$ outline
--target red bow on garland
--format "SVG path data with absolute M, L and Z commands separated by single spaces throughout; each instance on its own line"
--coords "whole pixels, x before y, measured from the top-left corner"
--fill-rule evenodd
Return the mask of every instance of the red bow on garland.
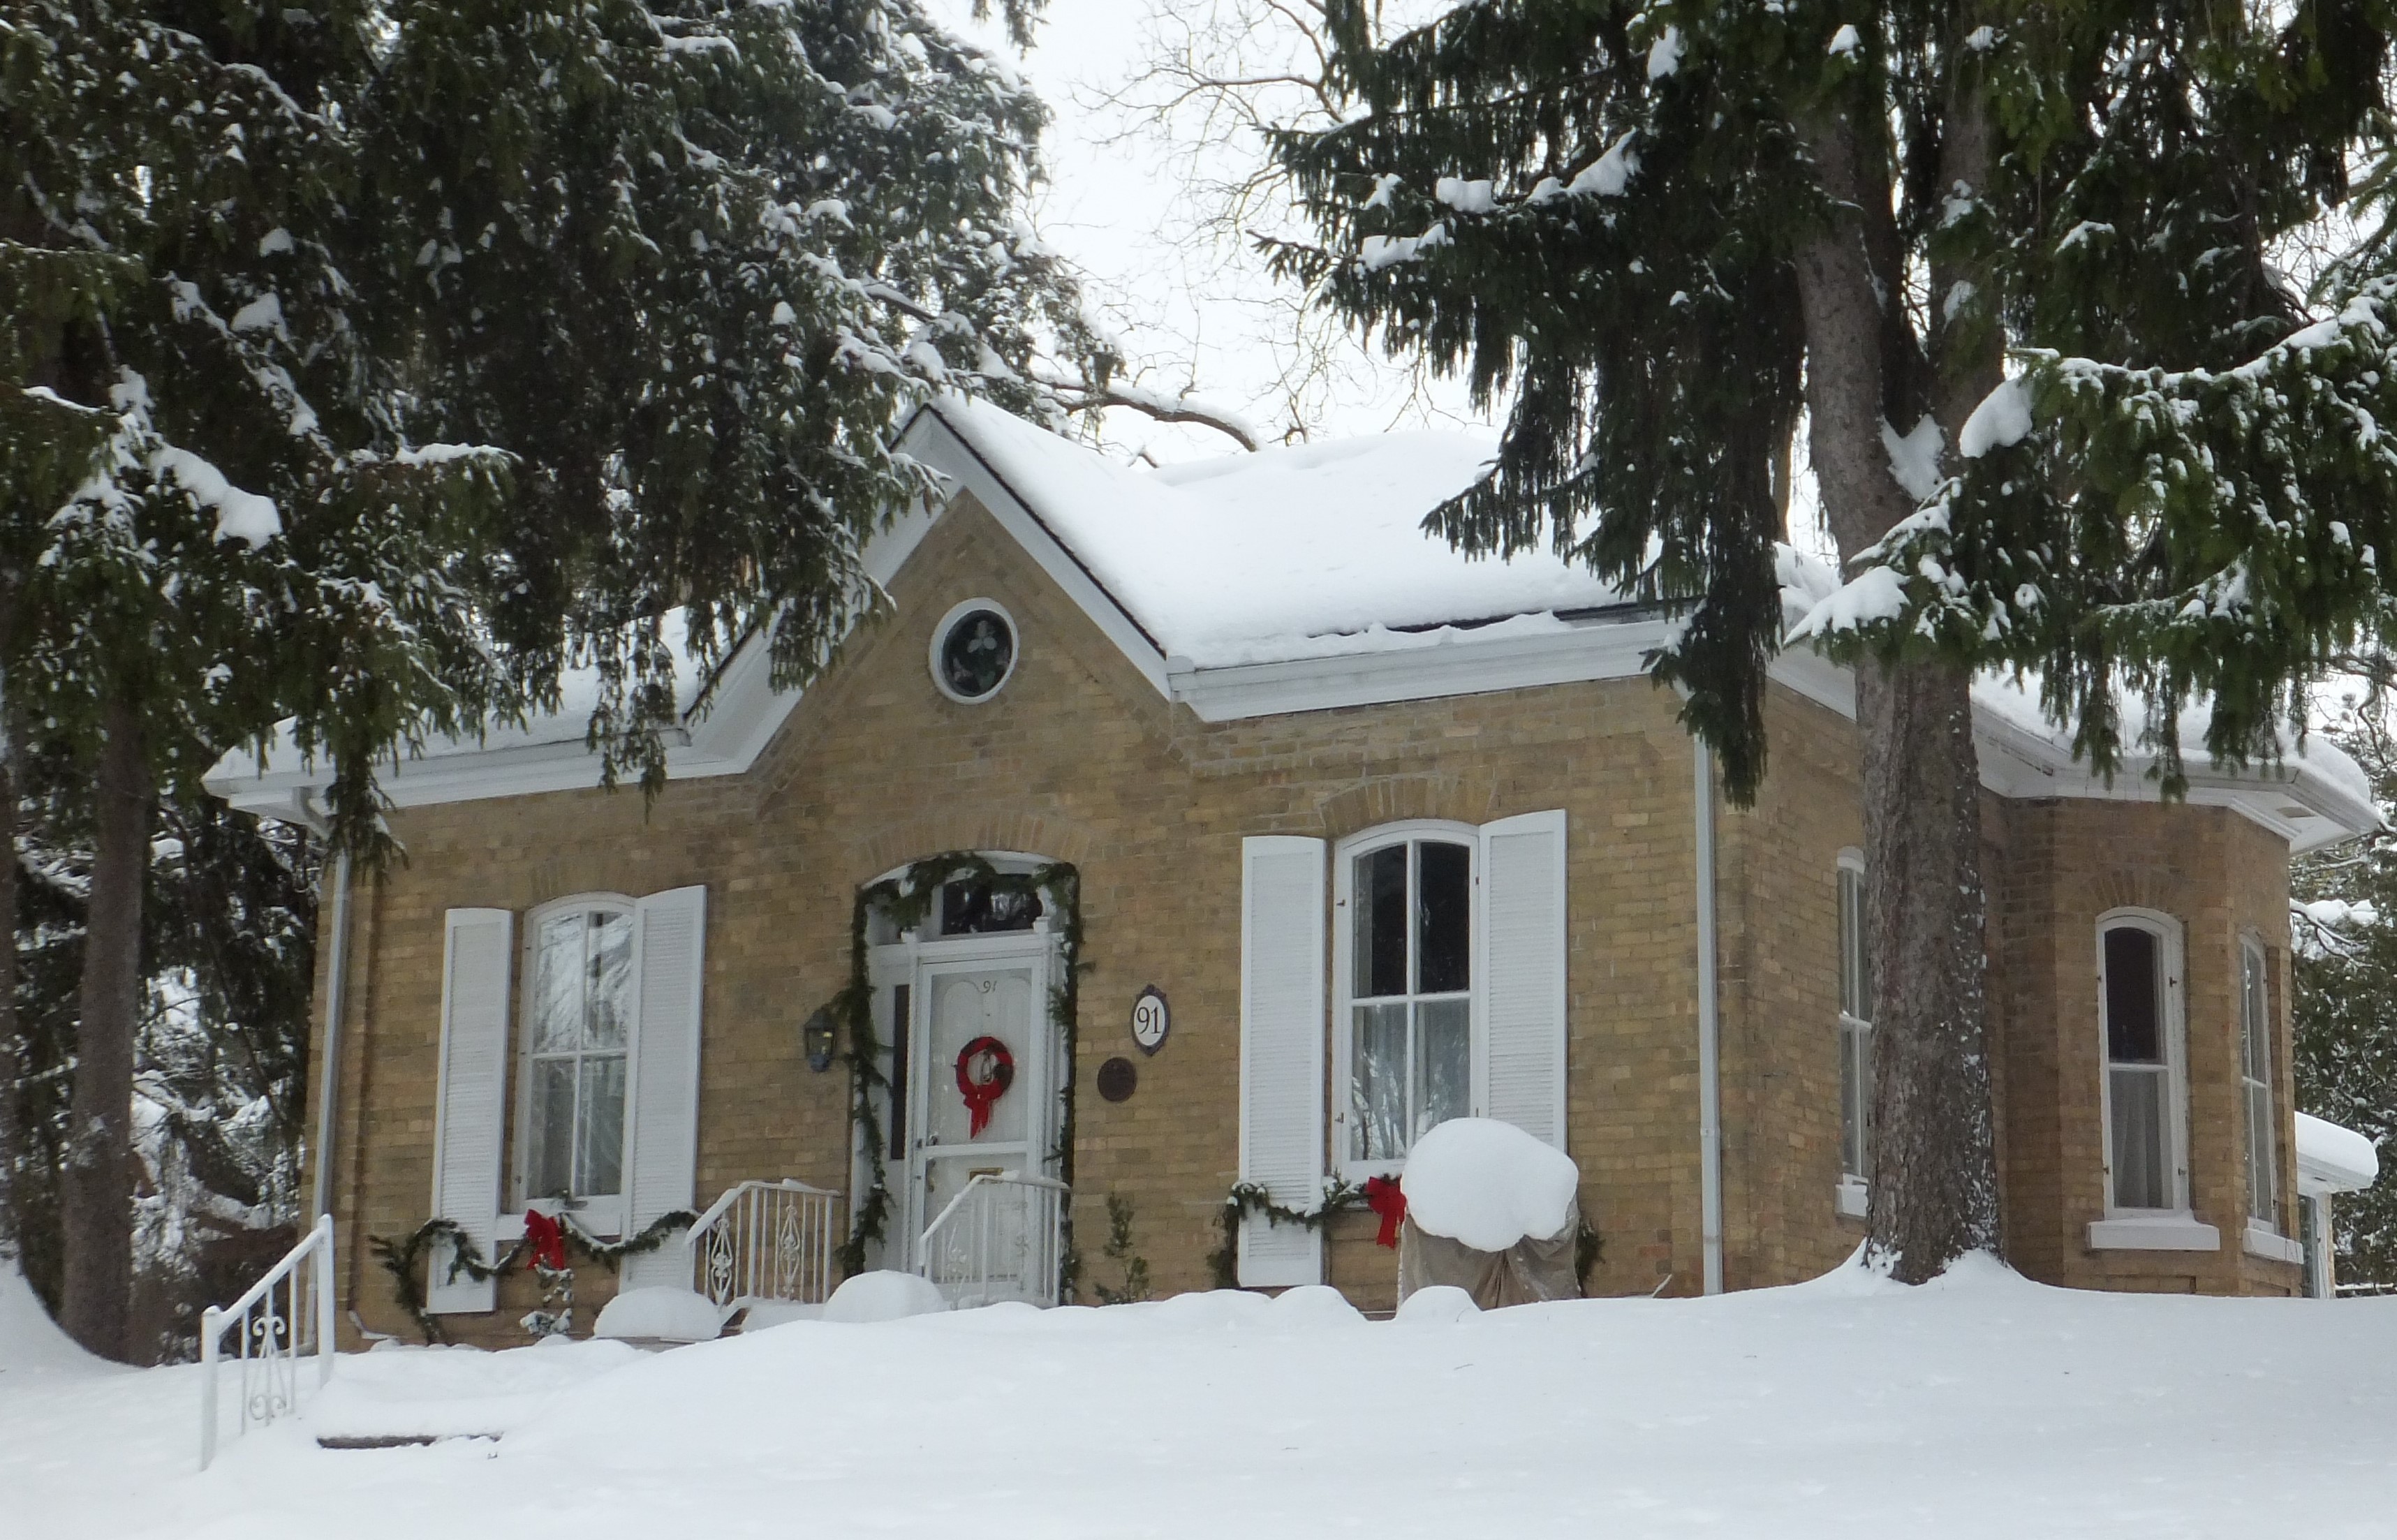
M 559 1221 L 537 1210 L 529 1210 L 525 1216 L 525 1239 L 530 1250 L 530 1260 L 535 1266 L 554 1271 L 562 1270 L 567 1266 L 563 1227 Z
M 1368 1209 L 1378 1216 L 1381 1222 L 1375 1243 L 1381 1247 L 1394 1249 L 1398 1246 L 1399 1227 L 1407 1211 L 1407 1203 L 1399 1181 L 1385 1176 L 1373 1176 L 1364 1183 L 1362 1191 Z

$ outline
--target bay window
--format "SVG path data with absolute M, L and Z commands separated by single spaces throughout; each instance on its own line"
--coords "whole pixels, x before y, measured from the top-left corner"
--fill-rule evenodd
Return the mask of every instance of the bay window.
M 2175 1212 L 2188 1209 L 2181 1052 L 2179 938 L 2176 927 L 2160 916 L 2128 915 L 2107 918 L 2100 929 L 2100 991 L 2105 1055 L 2103 1088 L 2109 1212 Z
M 2262 946 L 2250 938 L 2240 945 L 2243 1118 L 2249 1219 L 2256 1225 L 2277 1233 L 2279 1217 L 2275 1133 L 2271 1088 L 2271 1040 L 2267 961 Z
M 1839 1001 L 1838 1032 L 1841 1104 L 1841 1180 L 1836 1199 L 1839 1212 L 1858 1217 L 1864 1215 L 1871 1142 L 1871 1049 L 1872 980 L 1865 931 L 1864 870 L 1860 854 L 1843 851 L 1837 870 Z

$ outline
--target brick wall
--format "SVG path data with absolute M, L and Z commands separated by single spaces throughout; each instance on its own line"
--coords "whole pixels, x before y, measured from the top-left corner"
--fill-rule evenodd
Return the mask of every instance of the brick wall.
M 355 914 L 334 1194 L 348 1252 L 344 1298 L 373 1329 L 403 1332 L 390 1288 L 355 1238 L 405 1233 L 429 1208 L 444 909 L 532 906 L 580 891 L 642 893 L 705 882 L 709 896 L 698 1184 L 701 1200 L 747 1176 L 847 1185 L 848 1077 L 806 1069 L 799 1024 L 846 982 L 850 909 L 858 887 L 912 860 L 951 849 L 1009 850 L 1073 862 L 1081 869 L 1085 941 L 1077 1079 L 1076 1214 L 1088 1275 L 1113 1281 L 1097 1253 L 1109 1193 L 1131 1200 L 1136 1245 L 1161 1292 L 1202 1286 L 1238 1158 L 1239 864 L 1242 836 L 1272 832 L 1340 838 L 1396 819 L 1487 820 L 1557 807 L 1570 815 L 1568 1145 L 1584 1171 L 1583 1212 L 1606 1239 L 1593 1292 L 1695 1292 L 1699 1275 L 1693 755 L 1670 694 L 1636 678 L 1210 725 L 1166 703 L 986 515 L 967 502 L 940 522 L 892 585 L 893 613 L 854 636 L 748 775 L 672 784 L 650 805 L 636 791 L 564 793 L 402 810 L 392 821 L 408 860 L 361 885 Z M 1789 1280 L 1835 1263 L 1861 1233 L 1832 1216 L 1838 1128 L 1833 869 L 1839 849 L 1859 843 L 1852 727 L 1835 715 L 1776 688 L 1770 703 L 1773 769 L 1757 809 L 1720 815 L 1727 1273 L 1734 1288 Z M 962 706 L 934 690 L 925 663 L 934 625 L 955 602 L 982 595 L 1007 605 L 1022 640 L 1016 674 L 993 702 Z M 2259 925 L 2286 878 L 2274 843 L 2225 813 L 2104 808 L 2146 817 L 2134 839 L 2177 851 L 2200 824 L 2215 864 L 2189 882 L 2238 881 Z M 1103 1102 L 1089 1082 L 1106 1057 L 1130 1053 L 1129 1006 L 1152 983 L 1173 1000 L 1173 1034 L 1124 1104 Z M 1330 1275 L 1366 1306 L 1388 1303 L 1396 1267 L 1360 1215 L 1332 1227 Z M 2033 937 L 2065 884 L 2009 871 L 2002 954 L 2009 969 L 2041 961 Z M 515 1279 L 495 1316 L 451 1319 L 469 1339 L 513 1341 L 531 1287 Z M 589 1268 L 578 1283 L 586 1323 L 609 1286 Z M 2037 1052 L 2007 1058 L 2005 1074 L 2033 1076 Z M 2009 1184 L 2032 1183 L 2034 1161 L 2015 1160 Z

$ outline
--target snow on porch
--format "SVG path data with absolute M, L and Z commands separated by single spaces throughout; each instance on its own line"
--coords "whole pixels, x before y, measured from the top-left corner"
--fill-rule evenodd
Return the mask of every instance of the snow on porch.
M 344 1398 L 238 1443 L 204 1477 L 191 1474 L 191 1372 L 32 1362 L 20 1311 L 0 1345 L 0 1477 L 11 1533 L 103 1536 L 149 1533 L 421 1537 L 468 1526 L 521 1540 L 670 1533 L 1020 1537 L 1546 1535 L 1941 1536 L 2379 1534 L 2397 1533 L 2397 1303 L 2169 1298 L 2049 1291 L 1987 1265 L 1912 1292 L 1848 1270 L 1810 1285 L 1697 1301 L 1610 1300 L 1519 1307 L 1449 1323 L 1367 1323 L 1322 1289 L 1283 1298 L 1218 1293 L 1104 1310 L 1003 1306 L 864 1326 L 806 1322 L 646 1357 L 609 1344 L 474 1352 L 392 1348 L 341 1363 Z M 404 1406 L 416 1422 L 502 1437 L 359 1453 L 318 1450 L 311 1416 L 361 1430 Z

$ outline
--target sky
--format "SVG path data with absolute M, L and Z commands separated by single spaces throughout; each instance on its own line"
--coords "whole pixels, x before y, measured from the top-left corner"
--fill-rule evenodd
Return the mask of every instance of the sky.
M 973 23 L 971 0 L 927 0 L 935 17 L 1012 62 L 1055 115 L 1043 147 L 1051 181 L 1035 202 L 1035 221 L 1044 240 L 1084 271 L 1093 309 L 1121 342 L 1142 385 L 1230 407 L 1277 438 L 1294 422 L 1286 387 L 1295 290 L 1272 279 L 1253 253 L 1193 234 L 1188 221 L 1208 201 L 1189 191 L 1187 170 L 1194 161 L 1200 176 L 1236 178 L 1265 159 L 1263 144 L 1249 133 L 1208 133 L 1185 114 L 1183 139 L 1204 146 L 1186 161 L 1137 114 L 1108 99 L 1133 82 L 1183 19 L 1263 8 L 1243 0 L 1050 0 L 1031 51 L 1019 55 L 995 23 Z M 1306 391 L 1296 415 L 1319 435 L 1341 435 L 1417 425 L 1493 426 L 1469 409 L 1461 387 L 1437 381 L 1419 392 L 1413 373 L 1326 327 L 1334 340 L 1333 378 Z M 1212 430 L 1165 425 L 1120 408 L 1109 413 L 1104 435 L 1116 453 L 1166 462 L 1224 453 L 1233 442 Z M 1272 35 L 1260 28 L 1247 33 L 1249 50 L 1272 48 Z

